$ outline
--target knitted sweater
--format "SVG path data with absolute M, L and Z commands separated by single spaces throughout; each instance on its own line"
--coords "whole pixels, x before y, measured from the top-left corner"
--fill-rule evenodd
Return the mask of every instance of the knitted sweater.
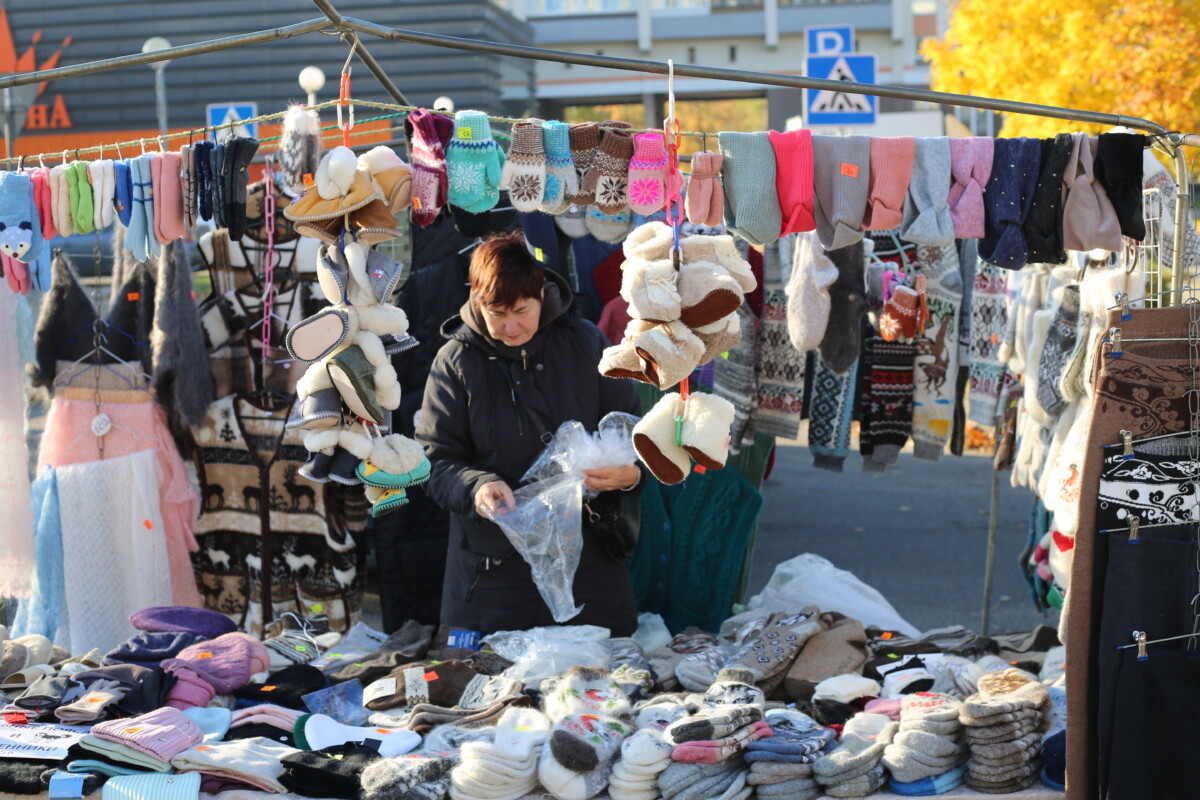
M 957 251 L 952 245 L 945 247 L 922 247 L 918 254 L 927 282 L 927 303 L 930 314 L 929 327 L 915 339 L 914 389 L 912 433 L 915 457 L 928 460 L 938 460 L 949 437 L 953 422 L 955 381 L 958 370 L 958 354 L 957 329 L 962 303 L 962 286 Z

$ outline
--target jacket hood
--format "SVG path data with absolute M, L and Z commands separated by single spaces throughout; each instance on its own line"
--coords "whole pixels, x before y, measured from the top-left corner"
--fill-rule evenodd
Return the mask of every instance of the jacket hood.
M 445 338 L 471 343 L 484 347 L 498 355 L 513 358 L 519 357 L 521 348 L 513 348 L 495 339 L 488 334 L 486 325 L 472 299 L 468 298 L 460 309 L 459 314 L 445 321 L 440 332 Z M 526 348 L 532 347 L 536 348 L 541 332 L 567 313 L 573 302 L 573 293 L 568 283 L 561 275 L 548 268 L 545 271 L 546 278 L 538 331 Z

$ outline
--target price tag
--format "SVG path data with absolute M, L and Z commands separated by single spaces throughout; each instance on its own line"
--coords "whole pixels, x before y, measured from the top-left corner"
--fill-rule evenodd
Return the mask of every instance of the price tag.
M 111 420 L 107 414 L 102 412 L 96 415 L 91 422 L 91 430 L 94 436 L 98 437 L 102 437 L 109 433 L 112 428 L 112 424 Z
M 857 179 L 859 170 L 858 166 L 850 163 L 841 163 L 840 173 L 845 176 Z
M 469 140 L 473 138 L 471 127 L 458 127 L 458 137 L 461 139 Z
M 202 652 L 197 655 L 197 659 L 209 659 L 213 658 L 212 652 Z
M 310 187 L 314 185 L 314 178 L 312 173 L 304 173 L 302 176 L 302 185 L 305 187 Z
M 395 695 L 397 691 L 397 679 L 393 677 L 376 680 L 363 691 L 363 703 L 364 707 L 369 703 L 377 698 Z
M 274 685 L 266 685 L 261 687 L 261 691 L 266 692 L 270 692 L 275 691 L 277 687 Z

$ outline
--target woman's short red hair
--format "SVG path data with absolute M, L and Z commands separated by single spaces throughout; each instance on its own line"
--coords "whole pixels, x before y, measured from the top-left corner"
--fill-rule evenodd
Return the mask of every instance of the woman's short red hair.
M 476 248 L 472 256 L 469 269 L 469 278 L 472 297 L 481 305 L 511 308 L 526 299 L 540 299 L 545 283 L 545 270 L 528 252 L 523 234 L 518 231 L 490 237 Z

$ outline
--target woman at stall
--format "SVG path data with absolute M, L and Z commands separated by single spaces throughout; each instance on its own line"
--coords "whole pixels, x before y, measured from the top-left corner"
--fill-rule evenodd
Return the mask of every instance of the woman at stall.
M 529 567 L 489 517 L 513 506 L 513 490 L 561 423 L 576 419 L 592 432 L 608 412 L 641 413 L 631 382 L 602 377 L 596 368 L 607 341 L 595 325 L 570 315 L 573 294 L 564 279 L 532 258 L 520 232 L 491 237 L 476 248 L 469 268 L 470 296 L 458 315 L 445 322 L 441 333 L 448 339 L 432 365 L 415 434 L 425 447 L 433 468 L 427 490 L 431 498 L 451 514 L 451 529 L 441 613 L 442 626 L 488 633 L 555 624 L 537 589 Z M 636 628 L 636 607 L 628 569 L 598 542 L 588 513 L 584 513 L 582 556 L 574 580 L 574 602 L 584 610 L 568 624 L 590 624 L 609 628 L 614 636 L 629 636 Z M 638 492 L 645 475 L 635 463 L 619 467 L 584 471 L 588 488 L 600 492 Z

